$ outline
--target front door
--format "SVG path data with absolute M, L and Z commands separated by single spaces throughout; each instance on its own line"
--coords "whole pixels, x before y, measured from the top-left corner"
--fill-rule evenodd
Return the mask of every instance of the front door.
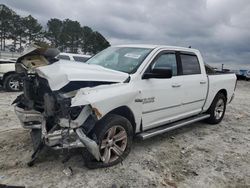
M 171 69 L 173 74 L 172 78 L 159 78 L 161 79 L 156 78 L 144 79 L 140 80 L 140 88 L 142 96 L 143 102 L 142 122 L 143 126 L 143 131 L 172 121 L 181 116 L 180 112 L 181 112 L 182 95 L 183 91 L 181 85 L 181 77 L 178 76 L 178 71 L 177 60 L 175 52 L 163 51 L 158 54 L 146 71 L 150 71 L 155 67 L 167 67 Z

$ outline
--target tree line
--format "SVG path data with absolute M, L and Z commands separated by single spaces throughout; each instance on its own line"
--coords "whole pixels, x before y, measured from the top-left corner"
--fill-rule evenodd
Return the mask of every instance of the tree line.
M 86 26 L 82 26 L 78 21 L 74 21 L 69 19 L 62 20 L 55 18 L 49 19 L 45 28 L 33 17 L 31 15 L 24 17 L 19 15 L 4 4 L 0 4 L 0 49 L 5 51 L 6 47 L 6 40 L 12 40 L 13 42 L 12 51 L 22 51 L 25 44 L 34 43 L 43 46 L 57 47 L 59 50 L 64 51 L 75 53 L 80 49 L 85 53 L 89 53 L 94 54 L 110 46 L 109 42 L 105 38 L 102 34 L 97 31 L 93 31 L 90 27 Z

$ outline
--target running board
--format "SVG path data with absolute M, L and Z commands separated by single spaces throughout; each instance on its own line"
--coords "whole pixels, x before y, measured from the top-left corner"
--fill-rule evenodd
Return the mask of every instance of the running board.
M 193 117 L 182 120 L 169 124 L 155 128 L 148 130 L 137 135 L 140 139 L 144 140 L 160 134 L 176 129 L 189 124 L 206 119 L 210 117 L 210 115 L 208 114 L 203 114 Z

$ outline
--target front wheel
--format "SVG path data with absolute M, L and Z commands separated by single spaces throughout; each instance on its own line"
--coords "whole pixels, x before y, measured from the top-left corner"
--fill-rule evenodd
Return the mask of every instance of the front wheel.
M 130 152 L 132 143 L 133 135 L 133 129 L 131 123 L 125 118 L 121 116 L 112 114 L 110 115 L 109 115 L 103 120 L 98 123 L 93 131 L 99 145 L 100 157 L 101 158 L 100 162 L 96 162 L 95 168 L 102 167 L 107 167 L 115 165 L 119 163 L 128 156 L 129 152 Z
M 226 98 L 224 94 L 222 93 L 218 93 L 215 97 L 208 111 L 208 112 L 210 115 L 210 116 L 207 120 L 208 123 L 213 124 L 217 124 L 221 122 L 224 116 L 226 108 Z

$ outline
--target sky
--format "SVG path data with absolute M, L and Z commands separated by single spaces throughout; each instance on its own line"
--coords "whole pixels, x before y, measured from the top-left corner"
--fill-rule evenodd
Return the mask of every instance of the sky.
M 217 65 L 224 63 L 226 68 L 238 68 L 250 67 L 250 0 L 0 0 L 0 2 L 15 10 L 19 14 L 25 16 L 30 14 L 37 19 L 42 25 L 46 26 L 47 21 L 51 18 L 55 18 L 64 19 L 68 18 L 79 21 L 83 25 L 87 25 L 103 34 L 108 41 L 113 45 L 122 44 L 158 44 L 180 46 L 196 48 L 200 50 L 206 63 Z

